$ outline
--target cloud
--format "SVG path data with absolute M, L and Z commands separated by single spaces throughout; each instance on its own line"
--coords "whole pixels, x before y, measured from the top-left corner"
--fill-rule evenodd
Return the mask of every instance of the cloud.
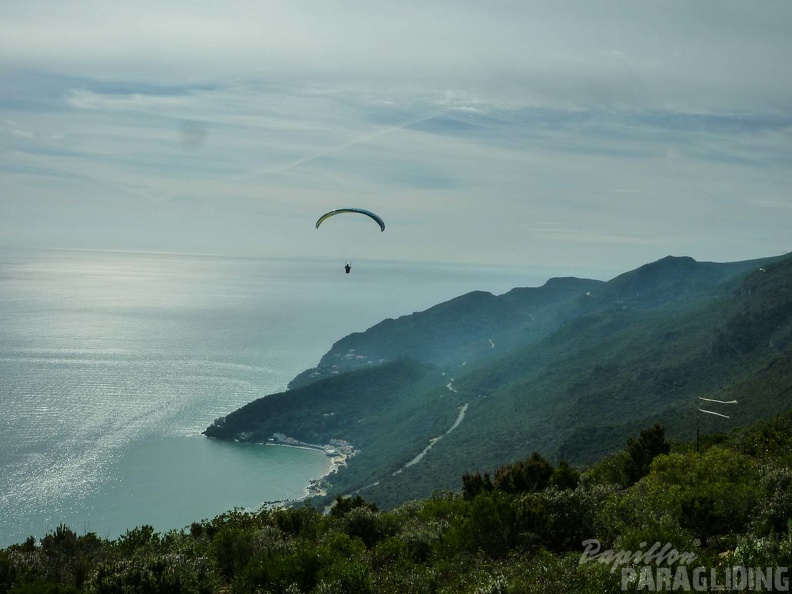
M 481 4 L 472 0 L 378 4 L 356 0 L 332 4 L 317 1 L 121 3 L 11 0 L 0 4 L 0 181 L 6 200 L 0 230 L 33 244 L 43 244 L 55 221 L 69 221 L 58 233 L 64 243 L 104 245 L 111 236 L 115 247 L 258 253 L 315 254 L 310 222 L 318 211 L 352 203 L 383 210 L 396 222 L 371 255 L 520 263 L 525 258 L 571 262 L 635 259 L 635 265 L 674 251 L 710 259 L 753 257 L 773 252 L 788 236 L 786 196 L 792 183 L 792 81 L 782 74 L 792 55 L 792 7 L 786 3 L 689 2 L 633 3 L 618 0 Z
M 553 225 L 530 225 L 522 224 L 517 227 L 528 233 L 545 238 L 551 241 L 567 243 L 604 244 L 662 246 L 663 242 L 661 238 L 614 232 L 599 232 L 591 229 L 577 228 L 566 228 Z
M 5 120 L 5 125 L 3 131 L 14 136 L 25 138 L 32 138 L 35 136 L 33 132 L 20 128 L 18 122 L 11 120 Z
M 775 209 L 792 209 L 792 197 L 787 196 L 785 199 L 779 198 L 774 199 L 770 198 L 756 199 L 751 200 L 750 203 L 755 206 L 760 208 Z
M 113 93 L 102 93 L 84 89 L 71 89 L 66 97 L 69 105 L 77 109 L 128 111 L 132 112 L 181 113 L 189 106 L 184 97 L 138 92 L 129 94 Z
M 558 107 L 605 107 L 677 110 L 772 110 L 789 113 L 792 84 L 778 69 L 792 58 L 788 32 L 792 27 L 792 5 L 778 0 L 756 5 L 737 1 L 691 3 L 683 0 L 652 4 L 605 0 L 594 5 L 584 0 L 558 4 L 547 1 L 503 2 L 494 7 L 471 0 L 380 4 L 354 0 L 331 4 L 316 0 L 299 3 L 238 1 L 113 3 L 88 0 L 67 3 L 44 0 L 35 3 L 12 0 L 0 6 L 0 55 L 7 66 L 47 69 L 100 79 L 163 83 L 230 80 L 240 77 L 291 77 L 355 85 L 365 78 L 373 84 L 466 92 L 488 100 L 515 100 L 525 104 Z

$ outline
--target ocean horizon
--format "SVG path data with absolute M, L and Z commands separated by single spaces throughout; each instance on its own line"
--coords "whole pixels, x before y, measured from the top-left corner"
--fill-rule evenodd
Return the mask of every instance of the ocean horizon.
M 334 342 L 350 333 L 362 331 L 384 319 L 410 314 L 475 289 L 499 294 L 517 286 L 541 286 L 550 275 L 541 270 L 428 263 L 358 261 L 348 276 L 339 262 L 164 253 L 47 249 L 0 249 L 0 488 L 0 548 L 45 534 L 64 523 L 79 533 L 91 532 L 112 539 L 137 526 L 150 523 L 159 532 L 177 529 L 235 508 L 256 509 L 266 502 L 305 497 L 309 482 L 327 473 L 331 463 L 323 452 L 212 440 L 200 434 L 212 421 L 260 397 L 283 391 L 294 376 L 315 364 Z

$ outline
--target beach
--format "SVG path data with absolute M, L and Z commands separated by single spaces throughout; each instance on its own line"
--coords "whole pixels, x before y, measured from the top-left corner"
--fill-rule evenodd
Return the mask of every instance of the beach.
M 301 501 L 312 496 L 326 496 L 327 492 L 324 483 L 327 478 L 338 471 L 342 467 L 347 465 L 347 460 L 359 452 L 354 446 L 345 440 L 339 439 L 331 439 L 328 444 L 313 444 L 300 441 L 281 433 L 276 433 L 264 445 L 275 447 L 284 447 L 315 450 L 324 452 L 330 462 L 327 472 L 315 479 L 311 479 L 306 489 L 306 495 L 293 501 Z

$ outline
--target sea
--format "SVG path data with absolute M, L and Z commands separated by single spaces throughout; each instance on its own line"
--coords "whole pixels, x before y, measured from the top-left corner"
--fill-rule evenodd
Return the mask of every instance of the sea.
M 113 539 L 145 523 L 162 532 L 181 529 L 236 508 L 256 509 L 268 502 L 301 499 L 310 481 L 327 473 L 331 461 L 320 451 L 213 440 L 200 434 L 212 421 L 253 400 L 282 391 L 296 374 L 315 365 L 336 340 L 387 319 L 413 313 L 475 289 L 500 294 L 516 286 L 540 286 L 551 275 L 535 268 L 357 260 L 351 274 L 344 274 L 343 262 L 332 260 L 294 260 L 132 252 L 48 249 L 0 249 L 0 547 L 43 536 L 63 523 L 80 534 L 91 532 Z

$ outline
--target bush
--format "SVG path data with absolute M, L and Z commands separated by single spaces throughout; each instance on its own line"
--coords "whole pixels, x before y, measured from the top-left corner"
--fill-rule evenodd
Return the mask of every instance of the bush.
M 79 591 L 75 588 L 68 586 L 64 586 L 58 583 L 39 581 L 31 583 L 18 586 L 8 591 L 8 594 L 79 594 Z
M 155 532 L 153 527 L 149 525 L 143 525 L 127 532 L 120 536 L 117 542 L 118 548 L 126 554 L 131 554 L 139 549 L 154 550 L 160 543 L 160 537 L 159 533 Z
M 502 557 L 517 541 L 521 526 L 519 525 L 517 508 L 513 497 L 497 491 L 490 493 L 482 493 L 469 503 L 461 516 L 453 521 L 443 540 L 446 556 L 453 556 L 462 552 L 475 553 L 480 552 L 489 557 Z
M 588 489 L 595 486 L 614 485 L 624 487 L 628 487 L 628 482 L 625 472 L 625 467 L 627 463 L 627 453 L 624 449 L 605 458 L 582 473 L 580 477 L 580 481 L 583 486 Z
M 367 548 L 372 548 L 376 543 L 385 538 L 396 533 L 396 526 L 391 517 L 376 511 L 367 506 L 354 508 L 345 515 L 343 519 L 343 530 L 351 537 L 361 539 Z
M 473 500 L 479 493 L 492 491 L 494 487 L 488 472 L 482 476 L 478 471 L 474 474 L 470 473 L 464 473 L 462 480 L 463 484 L 462 493 L 465 500 Z
M 170 556 L 155 555 L 142 559 L 126 559 L 116 562 L 100 565 L 89 589 L 96 594 L 204 594 L 213 590 L 215 585 L 213 577 L 205 564 L 198 560 L 192 560 Z
M 593 497 L 581 489 L 571 490 L 572 489 L 560 490 L 551 487 L 541 494 L 543 505 L 544 523 L 543 530 L 541 534 L 543 543 L 557 550 L 580 550 L 582 541 L 594 537 L 594 530 L 596 511 L 596 503 Z
M 335 500 L 330 512 L 330 516 L 336 518 L 340 518 L 344 516 L 352 510 L 357 508 L 366 507 L 373 511 L 377 511 L 377 507 L 375 504 L 366 502 L 359 494 L 353 497 L 346 497 L 338 496 Z
M 323 515 L 313 507 L 307 506 L 302 507 L 280 509 L 273 512 L 273 517 L 276 524 L 285 534 L 290 535 L 299 536 L 312 539 L 317 537 L 322 530 Z
M 212 540 L 210 549 L 212 557 L 223 576 L 230 579 L 248 563 L 254 554 L 254 544 L 251 532 L 235 528 L 227 528 L 218 532 Z
M 526 459 L 507 466 L 502 466 L 497 469 L 495 474 L 494 485 L 496 489 L 507 493 L 536 492 L 545 489 L 549 484 L 554 471 L 552 465 L 548 462 L 536 451 Z
M 362 564 L 350 561 L 344 564 L 338 573 L 338 577 L 329 582 L 324 580 L 318 585 L 314 591 L 317 594 L 368 594 L 373 591 L 371 586 L 368 569 Z
M 579 483 L 580 479 L 580 473 L 574 469 L 570 467 L 566 460 L 561 460 L 557 468 L 555 469 L 551 478 L 551 484 L 558 489 L 575 489 Z
M 787 531 L 788 524 L 792 517 L 792 469 L 785 467 L 771 467 L 761 479 L 760 484 L 761 489 L 765 494 L 758 508 L 757 515 L 752 528 L 758 535 L 763 536 L 773 533 L 782 534 Z

